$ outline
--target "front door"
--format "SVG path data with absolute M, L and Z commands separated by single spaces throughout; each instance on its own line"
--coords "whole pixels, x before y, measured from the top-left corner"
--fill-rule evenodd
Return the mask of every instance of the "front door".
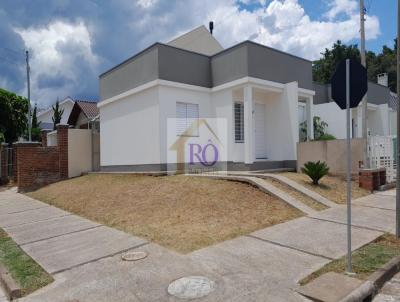
M 266 133 L 265 117 L 266 113 L 265 104 L 263 104 L 255 103 L 255 153 L 256 159 L 267 159 Z

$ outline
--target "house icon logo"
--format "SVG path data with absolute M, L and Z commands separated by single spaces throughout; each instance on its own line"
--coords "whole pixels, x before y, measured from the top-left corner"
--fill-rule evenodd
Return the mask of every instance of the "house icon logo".
M 190 123 L 189 127 L 177 135 L 175 130 L 170 132 L 175 133 L 174 139 L 169 141 L 168 147 L 169 159 L 169 164 L 176 163 L 176 171 L 186 173 L 197 173 L 221 170 L 226 162 L 226 132 L 221 131 L 226 125 L 226 121 L 215 121 L 220 119 L 212 119 L 200 118 Z M 175 123 L 171 122 L 170 124 L 180 124 L 175 121 Z

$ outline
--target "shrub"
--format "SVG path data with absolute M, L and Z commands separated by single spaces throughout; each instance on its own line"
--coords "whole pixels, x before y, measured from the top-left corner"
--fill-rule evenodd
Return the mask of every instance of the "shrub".
M 310 177 L 313 183 L 313 184 L 317 185 L 319 184 L 319 180 L 329 172 L 329 168 L 325 162 L 318 161 L 316 162 L 309 162 L 305 163 L 303 168 L 301 169 L 303 173 L 304 173 Z
M 324 134 L 317 139 L 319 140 L 326 140 L 324 141 L 329 140 L 334 140 L 337 138 L 333 135 L 329 134 Z

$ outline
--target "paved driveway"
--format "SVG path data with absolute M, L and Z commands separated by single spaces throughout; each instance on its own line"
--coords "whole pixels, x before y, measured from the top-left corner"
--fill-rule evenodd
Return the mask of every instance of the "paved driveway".
M 215 291 L 199 301 L 304 301 L 307 300 L 294 291 L 298 281 L 330 261 L 345 254 L 346 247 L 344 207 L 326 210 L 310 217 L 305 217 L 268 228 L 183 255 L 119 231 L 98 224 L 60 210 L 11 191 L 0 192 L 0 226 L 5 228 L 21 246 L 28 253 L 55 277 L 55 282 L 23 299 L 20 301 L 68 301 L 76 299 L 82 301 L 183 301 L 168 295 L 167 290 L 169 283 L 178 278 L 190 275 L 203 275 L 214 281 L 216 285 Z M 391 230 L 394 223 L 391 209 L 381 209 L 382 195 L 375 195 L 364 206 L 361 201 L 355 201 L 354 217 L 357 227 L 353 227 L 354 244 L 353 249 L 365 244 L 379 236 L 385 230 Z M 149 252 L 148 258 L 135 262 L 125 262 L 121 260 L 120 252 L 131 249 Z M 392 195 L 392 201 L 385 199 L 385 207 L 390 207 L 394 200 Z

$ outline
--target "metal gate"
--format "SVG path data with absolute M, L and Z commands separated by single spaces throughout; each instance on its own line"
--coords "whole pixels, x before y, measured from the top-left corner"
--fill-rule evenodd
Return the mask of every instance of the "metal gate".
M 4 147 L 1 149 L 0 164 L 0 178 L 12 179 L 14 175 L 14 149 L 11 147 L 6 146 L 8 147 Z M 6 171 L 2 171 L 3 168 Z
M 386 174 L 387 182 L 390 183 L 396 181 L 396 168 L 397 168 L 395 152 L 396 150 L 396 138 L 389 136 L 368 136 L 368 147 L 370 163 L 371 168 L 386 168 Z

